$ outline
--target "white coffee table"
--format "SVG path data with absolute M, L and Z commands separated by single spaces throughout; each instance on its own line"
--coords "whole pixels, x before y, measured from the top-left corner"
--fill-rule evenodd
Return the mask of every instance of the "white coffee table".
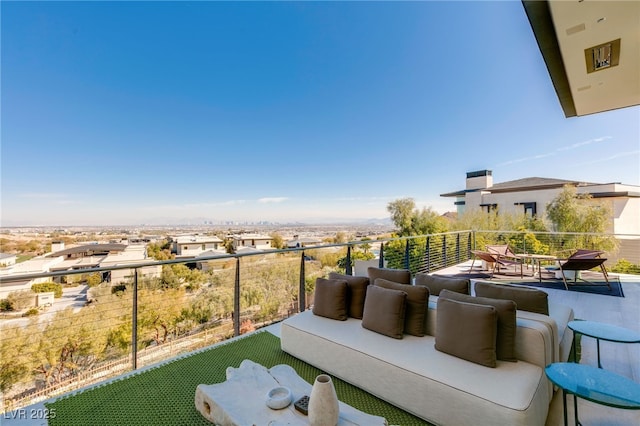
M 287 365 L 278 365 L 268 369 L 261 365 L 249 360 L 243 360 L 238 369 L 229 367 L 226 372 L 227 380 L 223 383 L 207 385 L 203 384 L 198 385 L 195 394 L 195 407 L 208 420 L 217 425 L 226 426 L 263 425 L 267 426 L 288 425 L 309 425 L 308 417 L 295 410 L 293 403 L 284 409 L 276 410 L 271 409 L 266 406 L 266 396 L 271 389 L 282 385 L 292 391 L 294 401 L 305 395 L 310 395 L 313 386 L 297 375 L 294 369 Z M 340 401 L 340 415 L 338 425 L 387 426 L 387 421 L 382 417 L 369 415 L 354 408 Z

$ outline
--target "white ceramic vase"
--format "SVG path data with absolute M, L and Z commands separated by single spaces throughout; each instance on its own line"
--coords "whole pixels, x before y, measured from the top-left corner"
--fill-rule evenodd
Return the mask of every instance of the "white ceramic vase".
M 339 418 L 339 407 L 338 400 L 332 380 L 330 376 L 323 374 L 316 377 L 311 393 L 308 408 L 308 419 L 311 426 L 336 426 Z

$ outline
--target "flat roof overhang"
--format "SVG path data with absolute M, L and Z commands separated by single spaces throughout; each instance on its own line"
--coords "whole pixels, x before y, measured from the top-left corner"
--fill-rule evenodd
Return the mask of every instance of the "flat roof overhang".
M 555 1 L 521 0 L 565 116 L 574 117 L 640 105 L 640 25 L 640 1 Z M 590 49 L 619 39 L 618 58 L 608 66 L 595 71 L 589 69 L 588 53 Z

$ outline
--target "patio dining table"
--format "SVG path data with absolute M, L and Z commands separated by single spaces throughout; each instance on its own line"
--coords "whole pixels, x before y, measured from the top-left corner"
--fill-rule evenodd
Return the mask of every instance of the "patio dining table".
M 536 272 L 536 265 L 538 274 L 539 282 L 542 282 L 542 271 L 541 262 L 546 261 L 555 261 L 557 260 L 556 256 L 540 254 L 522 253 L 524 254 L 516 254 L 516 257 L 522 259 L 525 263 L 529 262 L 532 267 L 532 276 L 535 276 Z

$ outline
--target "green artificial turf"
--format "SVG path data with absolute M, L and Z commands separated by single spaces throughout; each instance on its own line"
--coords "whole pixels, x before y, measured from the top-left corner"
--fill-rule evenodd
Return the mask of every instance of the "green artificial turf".
M 219 383 L 226 380 L 225 371 L 228 366 L 238 367 L 243 359 L 249 359 L 270 368 L 278 364 L 289 364 L 307 382 L 312 383 L 317 375 L 323 372 L 281 351 L 279 338 L 267 332 L 259 332 L 249 336 L 182 358 L 125 378 L 47 403 L 46 407 L 55 414 L 55 418 L 49 420 L 49 425 L 210 425 L 195 408 L 194 397 L 197 385 Z M 364 412 L 385 417 L 390 425 L 423 425 L 427 423 L 368 393 L 334 377 L 335 389 L 340 400 Z

